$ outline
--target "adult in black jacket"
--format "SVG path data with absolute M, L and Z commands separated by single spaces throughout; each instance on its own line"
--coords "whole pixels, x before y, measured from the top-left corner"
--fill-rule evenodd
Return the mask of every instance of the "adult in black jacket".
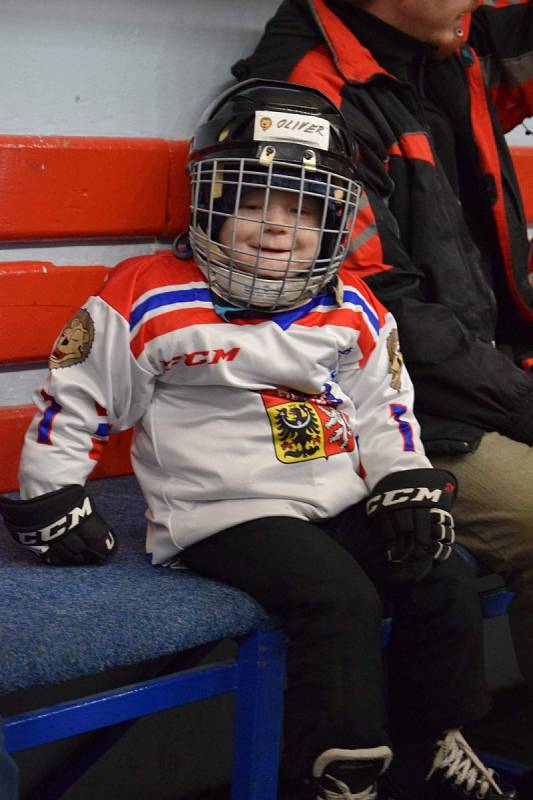
M 451 470 L 459 478 L 459 497 L 455 510 L 460 540 L 494 571 L 504 576 L 516 595 L 509 612 L 519 665 L 533 690 L 533 391 L 533 275 L 528 273 L 528 240 L 524 212 L 504 133 L 533 113 L 533 5 L 528 0 L 302 0 L 284 0 L 252 56 L 233 66 L 236 78 L 265 77 L 316 86 L 342 109 L 358 140 L 366 194 L 346 269 L 357 269 L 398 321 L 403 352 L 416 389 L 416 409 L 428 453 L 435 466 Z

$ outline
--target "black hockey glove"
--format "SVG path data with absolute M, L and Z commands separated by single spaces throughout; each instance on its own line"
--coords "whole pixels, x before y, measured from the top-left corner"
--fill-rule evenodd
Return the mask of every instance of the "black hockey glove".
M 3 515 L 7 529 L 18 543 L 30 550 L 47 563 L 54 565 L 101 565 L 117 550 L 116 536 L 103 519 L 93 508 L 92 501 L 81 485 L 71 485 L 61 489 L 27 500 L 14 500 L 0 496 L 0 511 Z
M 450 513 L 455 496 L 457 486 L 455 477 L 448 471 L 428 468 L 403 471 L 392 473 L 378 482 L 367 501 L 366 510 L 384 544 L 385 555 L 390 567 L 390 581 L 395 585 L 407 585 L 422 580 L 431 570 L 434 560 L 442 561 L 448 558 L 455 538 L 453 518 Z

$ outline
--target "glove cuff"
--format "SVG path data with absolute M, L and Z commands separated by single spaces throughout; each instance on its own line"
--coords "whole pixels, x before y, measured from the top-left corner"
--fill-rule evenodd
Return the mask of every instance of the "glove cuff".
M 437 508 L 447 511 L 451 511 L 457 489 L 457 481 L 454 475 L 446 470 L 425 468 L 396 472 L 386 476 L 376 484 L 366 504 L 366 511 L 368 516 L 403 508 Z
M 76 484 L 27 500 L 15 500 L 8 498 L 0 498 L 0 510 L 4 516 L 6 527 L 16 541 L 25 546 L 44 546 L 58 541 L 79 525 L 80 521 L 94 513 L 91 500 L 82 486 Z

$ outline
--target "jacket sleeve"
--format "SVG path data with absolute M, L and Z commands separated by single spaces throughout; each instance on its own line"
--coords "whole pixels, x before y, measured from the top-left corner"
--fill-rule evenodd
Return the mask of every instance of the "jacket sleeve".
M 485 2 L 472 14 L 469 41 L 480 58 L 488 88 L 504 131 L 508 131 L 533 114 L 533 5 L 531 0 L 500 0 L 496 3 L 492 2 Z
M 341 271 L 356 269 L 379 299 L 394 315 L 400 332 L 403 354 L 416 389 L 416 412 L 439 417 L 452 418 L 486 431 L 495 431 L 519 441 L 533 445 L 533 378 L 490 343 L 477 338 L 465 329 L 452 310 L 443 305 L 426 300 L 423 274 L 414 267 L 399 238 L 398 223 L 381 197 L 370 189 L 367 181 L 365 199 L 360 209 L 354 242 L 355 258 L 349 259 Z
M 340 386 L 353 400 L 356 410 L 356 432 L 359 455 L 367 485 L 371 490 L 385 475 L 404 470 L 431 467 L 420 438 L 420 428 L 413 411 L 414 395 L 412 383 L 402 358 L 395 320 L 390 313 L 385 313 L 375 344 L 363 366 L 354 369 L 353 354 L 345 355 L 339 364 L 338 381 Z M 373 297 L 366 288 L 367 296 Z
M 139 421 L 152 396 L 154 377 L 139 366 L 130 351 L 129 327 L 127 321 L 100 297 L 92 297 L 73 320 L 83 320 L 78 330 L 83 330 L 87 355 L 70 360 L 61 358 L 54 360 L 54 352 L 61 356 L 68 348 L 68 341 L 76 324 L 70 320 L 57 339 L 50 361 L 50 368 L 44 385 L 33 394 L 37 410 L 25 438 L 19 474 L 21 497 L 27 499 L 74 483 L 83 484 L 95 465 L 111 431 L 125 430 Z

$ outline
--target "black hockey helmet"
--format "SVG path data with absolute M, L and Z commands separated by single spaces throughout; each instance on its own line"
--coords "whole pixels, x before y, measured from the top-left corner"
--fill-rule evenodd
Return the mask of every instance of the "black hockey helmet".
M 204 114 L 191 141 L 188 163 L 192 186 L 192 216 L 190 238 L 195 258 L 217 294 L 234 305 L 275 311 L 299 306 L 311 299 L 335 277 L 345 256 L 347 244 L 354 223 L 361 187 L 356 178 L 357 154 L 355 143 L 339 110 L 324 94 L 315 89 L 283 82 L 251 79 L 232 87 L 213 103 Z M 278 256 L 262 244 L 268 237 L 264 232 L 270 223 L 268 208 L 276 189 L 291 192 L 294 205 L 294 222 L 290 226 L 293 246 Z M 251 221 L 240 209 L 246 194 L 253 190 L 261 190 L 263 197 L 262 216 L 255 219 L 260 227 L 256 257 L 252 258 L 239 247 L 235 231 L 239 220 Z M 316 248 L 311 259 L 298 257 L 298 237 L 304 231 L 316 231 Z M 312 199 L 313 209 L 319 209 L 311 224 L 303 219 L 302 210 Z M 228 237 L 228 219 L 233 233 Z

